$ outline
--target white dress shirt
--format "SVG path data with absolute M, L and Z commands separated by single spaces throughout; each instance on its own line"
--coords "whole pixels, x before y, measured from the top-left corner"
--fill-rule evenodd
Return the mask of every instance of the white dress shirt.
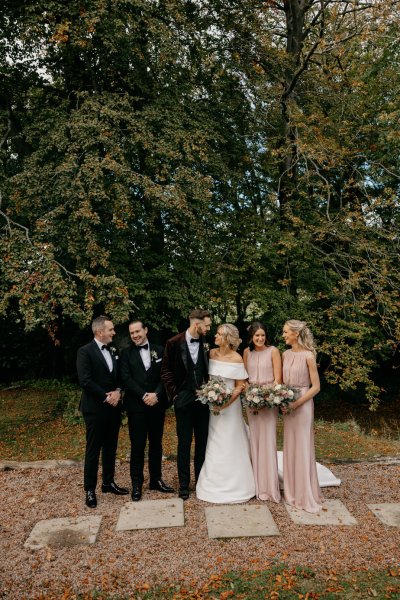
M 110 372 L 114 371 L 113 370 L 113 364 L 111 354 L 108 348 L 106 347 L 103 348 L 104 344 L 95 338 L 95 341 L 103 355 L 104 359 L 105 359 L 108 366 Z
M 146 349 L 140 346 L 138 347 L 140 352 L 140 355 L 146 371 L 150 368 L 151 364 L 150 346 L 149 344 L 147 349 Z M 148 341 L 146 340 L 145 344 L 148 344 Z
M 189 332 L 190 331 L 186 330 L 186 340 L 193 363 L 196 364 L 198 360 L 200 342 L 191 342 L 191 341 L 193 337 Z

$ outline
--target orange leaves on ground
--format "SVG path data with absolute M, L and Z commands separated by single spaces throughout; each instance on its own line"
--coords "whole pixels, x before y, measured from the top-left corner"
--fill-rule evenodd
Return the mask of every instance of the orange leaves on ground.
M 232 590 L 228 591 L 221 592 L 220 596 L 220 600 L 226 600 L 234 596 L 234 591 Z
M 293 590 L 297 582 L 296 573 L 285 570 L 280 574 L 276 574 L 274 580 L 274 587 L 278 589 L 285 590 Z
M 341 586 L 331 586 L 325 589 L 326 592 L 335 593 L 340 593 L 344 591 L 344 588 Z
M 139 591 L 146 591 L 150 589 L 150 585 L 147 583 L 145 583 L 141 585 L 139 589 L 141 590 Z

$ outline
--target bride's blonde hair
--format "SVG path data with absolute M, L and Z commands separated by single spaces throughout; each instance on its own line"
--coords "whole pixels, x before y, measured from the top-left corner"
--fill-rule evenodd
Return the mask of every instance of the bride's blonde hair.
M 223 324 L 219 326 L 217 331 L 222 335 L 228 345 L 232 350 L 236 351 L 242 341 L 239 336 L 239 332 L 235 325 L 229 324 Z
M 298 343 L 306 349 L 312 352 L 316 357 L 316 352 L 313 335 L 308 327 L 306 322 L 292 319 L 293 320 L 287 320 L 285 324 L 294 332 L 298 333 Z

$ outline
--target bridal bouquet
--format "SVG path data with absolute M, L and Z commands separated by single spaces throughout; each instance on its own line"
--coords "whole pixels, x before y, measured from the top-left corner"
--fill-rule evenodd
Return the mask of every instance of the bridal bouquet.
M 288 406 L 299 397 L 300 393 L 298 389 L 284 384 L 274 384 L 276 385 L 267 386 L 269 389 L 266 395 L 266 399 L 270 408 L 278 407 L 280 408 Z
M 203 384 L 200 389 L 196 391 L 197 396 L 197 400 L 204 404 L 208 404 L 211 412 L 215 415 L 219 415 L 219 411 L 213 409 L 213 407 L 220 407 L 226 404 L 230 399 L 233 391 L 227 389 L 225 381 L 220 377 L 216 377 L 210 379 L 207 383 Z
M 270 407 L 270 404 L 267 398 L 270 392 L 271 386 L 259 384 L 251 383 L 247 388 L 242 398 L 242 404 L 252 410 L 254 414 L 258 414 L 259 410 L 265 407 Z

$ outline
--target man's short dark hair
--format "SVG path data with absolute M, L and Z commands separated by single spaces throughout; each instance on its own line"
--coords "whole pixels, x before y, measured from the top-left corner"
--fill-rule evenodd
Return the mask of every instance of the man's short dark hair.
M 138 323 L 140 323 L 142 326 L 142 328 L 146 328 L 147 326 L 143 320 L 139 318 L 135 318 L 137 319 L 131 319 L 128 325 L 128 327 L 133 324 Z
M 208 310 L 200 309 L 193 309 L 189 315 L 189 320 L 198 319 L 198 320 L 202 320 L 206 317 L 210 317 L 210 313 Z

